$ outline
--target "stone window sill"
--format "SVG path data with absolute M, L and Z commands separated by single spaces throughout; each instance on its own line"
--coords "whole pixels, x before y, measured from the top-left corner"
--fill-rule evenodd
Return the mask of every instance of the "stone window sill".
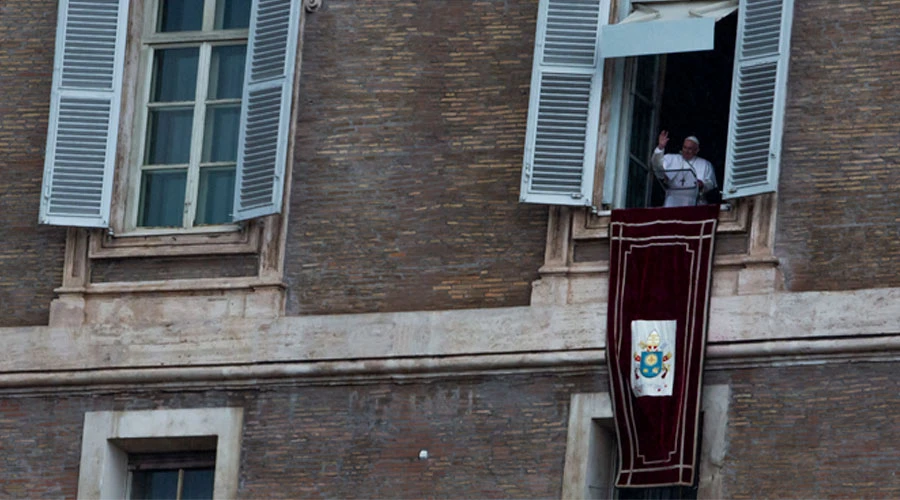
M 259 251 L 263 224 L 258 219 L 241 225 L 234 225 L 189 231 L 162 233 L 158 231 L 147 231 L 116 235 L 100 230 L 90 231 L 89 258 L 93 259 L 139 257 L 203 255 L 220 254 L 255 253 Z

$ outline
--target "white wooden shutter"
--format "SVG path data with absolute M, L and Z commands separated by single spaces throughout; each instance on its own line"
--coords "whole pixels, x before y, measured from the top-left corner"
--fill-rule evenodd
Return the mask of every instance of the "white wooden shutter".
M 591 204 L 596 155 L 603 67 L 599 51 L 599 28 L 609 20 L 609 0 L 541 0 L 539 7 L 529 110 L 520 198 L 522 202 L 586 206 Z
M 740 5 L 728 140 L 723 196 L 728 199 L 775 191 L 777 187 L 780 158 L 793 0 L 742 0 Z
M 109 223 L 110 204 L 115 162 L 127 22 L 128 0 L 60 0 L 47 143 L 39 222 L 46 224 L 92 227 L 107 227 Z
M 291 103 L 300 19 L 300 0 L 254 0 L 252 9 L 244 90 L 242 102 L 234 208 L 236 221 L 280 212 L 281 208 L 290 126 Z

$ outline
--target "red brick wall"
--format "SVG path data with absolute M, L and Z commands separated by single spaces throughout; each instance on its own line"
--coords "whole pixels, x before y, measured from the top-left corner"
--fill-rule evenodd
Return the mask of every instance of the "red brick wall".
M 791 290 L 832 290 L 900 286 L 900 137 L 897 130 L 897 118 L 900 114 L 900 4 L 898 0 L 843 0 L 838 9 L 832 0 L 795 1 L 795 9 L 778 211 L 776 251 L 783 264 L 787 287 Z
M 895 375 L 897 363 L 875 363 L 862 365 L 826 365 L 739 371 L 731 375 L 732 391 L 726 463 L 725 497 L 733 498 L 900 498 L 900 481 L 895 474 L 900 460 L 900 423 L 896 420 L 900 412 L 900 386 Z
M 53 61 L 57 2 L 53 0 L 2 0 L 0 6 L 0 102 L 0 232 L 0 327 L 47 324 L 53 288 L 60 286 L 65 242 L 65 229 L 38 225 L 38 218 Z
M 245 407 L 242 443 L 240 494 L 241 498 L 409 498 L 425 496 L 451 498 L 547 498 L 560 496 L 569 395 L 575 388 L 597 390 L 604 382 L 593 377 L 518 376 L 489 379 L 469 379 L 428 383 L 357 385 L 330 387 L 270 386 L 228 391 L 70 393 L 27 397 L 0 397 L 0 498 L 75 497 L 84 411 L 227 406 Z M 418 459 L 421 448 L 430 451 L 427 462 Z
M 529 303 L 531 285 L 543 260 L 547 207 L 518 204 L 537 0 L 385 2 L 381 0 L 331 0 L 307 18 L 286 267 L 289 314 L 388 311 L 522 305 Z
M 510 498 L 548 498 L 560 496 L 570 393 L 605 391 L 605 376 L 542 374 L 341 386 L 261 386 L 223 391 L 190 390 L 90 392 L 0 396 L 0 496 L 16 498 L 75 497 L 84 411 L 229 406 L 245 407 L 240 484 L 241 498 Z M 856 363 L 707 373 L 707 383 L 731 383 L 732 391 L 724 475 L 725 498 L 899 497 L 900 487 L 894 473 L 900 457 L 900 429 L 895 418 L 900 412 L 900 390 L 891 363 Z M 417 458 L 420 449 L 428 449 L 431 458 L 422 462 Z

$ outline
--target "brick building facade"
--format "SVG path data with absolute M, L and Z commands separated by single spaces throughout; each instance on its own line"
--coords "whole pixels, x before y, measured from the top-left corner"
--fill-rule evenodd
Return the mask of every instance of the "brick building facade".
M 379 2 L 330 0 L 302 15 L 286 191 L 282 211 L 204 240 L 39 224 L 58 2 L 6 0 L 0 8 L 0 170 L 0 240 L 0 331 L 7 349 L 0 362 L 0 495 L 14 498 L 83 497 L 85 414 L 209 408 L 242 408 L 235 497 L 547 498 L 571 492 L 566 469 L 573 396 L 608 391 L 604 353 L 609 245 L 603 211 L 518 202 L 539 1 L 525 0 Z M 713 282 L 705 384 L 727 387 L 724 434 L 709 439 L 700 497 L 896 497 L 900 400 L 895 372 L 900 341 L 900 199 L 895 168 L 900 154 L 894 123 L 900 112 L 897 63 L 900 16 L 896 0 L 828 2 L 819 0 L 794 3 L 778 192 L 743 198 L 721 217 Z M 131 25 L 139 24 L 144 1 L 129 13 Z M 130 126 L 121 126 L 118 141 L 130 142 Z

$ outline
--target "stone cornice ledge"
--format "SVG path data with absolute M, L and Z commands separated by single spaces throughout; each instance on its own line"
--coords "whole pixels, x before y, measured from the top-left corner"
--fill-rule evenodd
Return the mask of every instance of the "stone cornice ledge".
M 74 328 L 29 327 L 0 329 L 5 348 L 0 358 L 0 387 L 20 385 L 13 380 L 37 379 L 57 372 L 90 384 L 101 373 L 156 372 L 158 377 L 170 369 L 182 373 L 208 371 L 203 377 L 224 378 L 246 372 L 244 377 L 266 376 L 269 371 L 300 376 L 331 372 L 336 373 L 397 373 L 497 367 L 501 369 L 585 365 L 602 360 L 606 314 L 606 303 L 581 305 L 346 315 L 285 317 L 268 321 L 244 319 L 159 326 L 97 325 Z M 712 298 L 711 306 L 709 359 L 794 357 L 815 352 L 836 356 L 843 352 L 896 353 L 900 345 L 900 287 L 857 291 L 786 293 Z

